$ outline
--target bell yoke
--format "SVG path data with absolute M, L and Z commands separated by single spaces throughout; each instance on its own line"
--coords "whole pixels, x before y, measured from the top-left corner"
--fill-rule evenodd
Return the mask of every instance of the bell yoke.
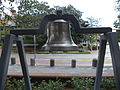
M 11 30 L 9 34 L 5 36 L 4 44 L 2 50 L 0 61 L 0 90 L 4 90 L 5 86 L 5 81 L 6 81 L 9 63 L 10 56 L 12 48 L 13 42 L 16 42 L 18 49 L 19 56 L 23 74 L 25 82 L 26 89 L 28 90 L 32 90 L 30 80 L 28 69 L 26 61 L 25 53 L 24 49 L 23 40 L 21 36 L 19 35 L 36 35 L 43 34 L 47 29 L 47 36 L 48 38 L 46 43 L 42 48 L 42 49 L 50 51 L 52 50 L 55 51 L 64 51 L 62 50 L 69 51 L 78 50 L 78 49 L 77 45 L 73 42 L 71 35 L 71 33 L 69 27 L 70 26 L 69 23 L 70 22 L 72 23 L 74 28 L 77 33 L 81 33 L 88 34 L 88 33 L 95 34 L 101 34 L 100 45 L 98 57 L 98 62 L 97 66 L 96 75 L 95 81 L 94 90 L 100 90 L 100 84 L 102 76 L 102 72 L 104 63 L 105 53 L 107 41 L 109 42 L 111 55 L 112 59 L 113 68 L 114 74 L 116 80 L 116 84 L 117 90 L 120 90 L 120 52 L 117 40 L 116 33 L 117 32 L 112 32 L 112 28 L 108 27 L 89 28 L 80 28 L 79 22 L 78 21 L 74 15 L 68 14 L 62 14 L 62 10 L 57 10 L 57 14 L 54 14 L 46 15 L 43 19 L 40 25 L 40 28 L 34 29 L 23 29 Z

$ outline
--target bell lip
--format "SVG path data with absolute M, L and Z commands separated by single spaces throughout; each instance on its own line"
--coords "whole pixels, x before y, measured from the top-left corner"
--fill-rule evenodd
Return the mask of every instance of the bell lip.
M 49 44 L 47 43 L 42 46 L 43 47 L 79 47 L 73 42 L 71 43 L 67 44 L 69 43 L 59 44 L 60 43 L 56 44 Z
M 40 49 L 43 51 L 79 51 L 79 50 L 78 46 L 44 46 Z
M 63 19 L 56 19 L 58 20 L 54 20 L 53 23 L 66 23 L 68 22 Z

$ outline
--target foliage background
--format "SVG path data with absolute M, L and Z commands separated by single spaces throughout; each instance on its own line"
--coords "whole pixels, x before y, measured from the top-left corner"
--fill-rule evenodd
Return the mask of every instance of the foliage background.
M 15 18 L 16 18 L 16 27 L 13 28 L 39 28 L 39 25 L 44 16 L 48 14 L 55 14 L 55 11 L 59 9 L 63 10 L 63 13 L 74 14 L 77 18 L 81 27 L 91 27 L 98 26 L 99 20 L 96 20 L 92 17 L 88 18 L 88 20 L 86 21 L 82 19 L 83 12 L 79 10 L 78 10 L 71 5 L 66 6 L 62 7 L 58 6 L 54 6 L 54 8 L 51 8 L 48 4 L 47 2 L 40 2 L 36 0 L 21 0 L 18 5 L 18 9 L 17 14 Z M 81 35 L 75 32 L 74 28 L 71 29 L 72 35 L 72 37 L 74 41 L 76 44 L 80 44 L 80 42 L 86 41 L 95 42 L 96 38 L 96 35 L 85 35 L 81 34 Z M 39 46 L 40 47 L 45 44 L 47 38 L 46 36 L 46 32 L 45 30 L 45 34 L 41 35 L 37 35 L 36 38 L 37 43 Z M 24 35 L 24 41 L 26 42 L 23 42 L 27 44 L 31 44 L 35 43 L 33 41 L 33 36 Z M 12 6 L 12 2 L 15 0 L 11 1 L 11 0 L 9 1 L 11 5 L 10 9 L 13 10 L 14 10 L 14 6 Z M 11 29 L 10 27 L 9 29 Z

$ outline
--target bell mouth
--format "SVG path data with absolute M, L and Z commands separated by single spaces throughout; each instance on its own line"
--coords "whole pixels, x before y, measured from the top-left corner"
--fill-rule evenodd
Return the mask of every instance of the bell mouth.
M 75 44 L 73 45 L 44 45 L 42 48 L 43 51 L 79 51 L 79 49 L 77 45 Z

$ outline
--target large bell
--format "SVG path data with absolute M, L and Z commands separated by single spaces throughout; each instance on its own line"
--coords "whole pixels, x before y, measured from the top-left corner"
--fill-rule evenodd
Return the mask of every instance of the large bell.
M 55 20 L 51 22 L 50 21 L 47 27 L 47 38 L 48 38 L 46 43 L 42 48 L 43 50 L 52 51 L 78 51 L 78 47 L 73 41 L 71 36 L 71 32 L 69 28 L 70 28 L 70 26 L 69 22 L 66 21 L 62 19 L 57 19 L 59 20 Z

